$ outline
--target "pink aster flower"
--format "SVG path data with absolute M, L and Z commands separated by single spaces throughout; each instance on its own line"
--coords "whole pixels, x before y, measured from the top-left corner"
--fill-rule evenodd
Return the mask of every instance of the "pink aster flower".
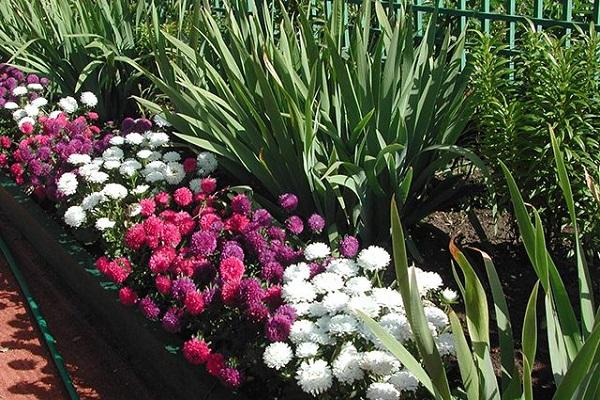
M 176 256 L 176 251 L 172 247 L 164 246 L 155 250 L 152 254 L 149 261 L 149 267 L 152 272 L 157 273 L 162 273 L 166 272 L 169 268 L 172 262 Z
M 183 343 L 183 349 L 182 349 L 184 357 L 190 364 L 194 365 L 198 365 L 206 363 L 211 353 L 211 349 L 205 341 L 193 338 Z
M 175 191 L 173 196 L 175 203 L 181 207 L 185 207 L 192 203 L 193 198 L 193 194 L 190 189 L 189 189 L 185 187 L 180 187 Z
M 122 304 L 128 306 L 134 305 L 138 300 L 138 296 L 136 292 L 132 289 L 129 287 L 122 287 L 119 291 L 119 299 Z

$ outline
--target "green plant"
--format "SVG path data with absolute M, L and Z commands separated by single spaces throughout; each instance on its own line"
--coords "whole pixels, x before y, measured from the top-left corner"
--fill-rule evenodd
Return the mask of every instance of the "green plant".
M 130 114 L 136 103 L 128 99 L 133 94 L 140 94 L 149 89 L 148 81 L 143 79 L 142 75 L 123 60 L 127 57 L 145 65 L 150 65 L 151 56 L 145 44 L 146 20 L 152 0 L 46 0 L 40 1 L 7 0 L 0 2 L 0 53 L 13 64 L 27 71 L 49 77 L 62 93 L 70 94 L 82 91 L 93 91 L 99 98 L 98 112 L 105 118 L 116 119 Z M 190 2 L 183 0 L 159 1 L 161 21 L 165 23 L 177 15 L 185 15 L 181 8 L 186 8 Z
M 600 124 L 600 40 L 592 28 L 589 34 L 580 31 L 570 37 L 570 47 L 566 42 L 568 37 L 556 38 L 547 33 L 534 32 L 533 27 L 523 36 L 516 55 L 512 58 L 503 53 L 507 48 L 488 35 L 480 34 L 478 46 L 473 53 L 472 62 L 474 67 L 471 86 L 478 103 L 475 119 L 479 130 L 477 149 L 483 159 L 493 166 L 490 182 L 493 203 L 503 209 L 509 202 L 509 192 L 501 169 L 495 160 L 503 160 L 519 182 L 524 194 L 539 211 L 549 236 L 552 240 L 560 234 L 562 225 L 568 220 L 568 212 L 562 201 L 560 189 L 556 182 L 551 146 L 548 131 L 553 128 L 566 156 L 569 175 L 573 176 L 573 193 L 582 230 L 588 238 L 598 237 L 600 225 L 600 210 L 585 182 L 584 168 L 595 172 L 600 161 L 600 144 L 597 137 Z
M 439 47 L 435 45 L 435 22 L 431 23 L 423 40 L 414 47 L 415 35 L 409 15 L 402 8 L 395 14 L 378 3 L 364 2 L 351 30 L 345 31 L 341 0 L 334 0 L 330 16 L 325 20 L 309 10 L 290 17 L 284 8 L 274 12 L 282 18 L 277 24 L 269 7 L 250 15 L 238 2 L 228 5 L 226 14 L 218 21 L 209 6 L 200 9 L 198 27 L 204 40 L 195 48 L 163 32 L 156 32 L 157 76 L 140 67 L 170 99 L 173 109 L 162 108 L 150 101 L 139 99 L 144 106 L 163 113 L 185 141 L 221 155 L 224 167 L 237 176 L 250 174 L 258 180 L 271 199 L 286 191 L 297 192 L 305 201 L 306 210 L 319 210 L 331 224 L 330 239 L 345 227 L 358 232 L 366 242 L 390 239 L 387 230 L 388 210 L 376 206 L 396 194 L 406 221 L 416 222 L 454 193 L 457 179 L 449 179 L 436 186 L 431 183 L 444 175 L 451 160 L 463 156 L 478 159 L 470 152 L 455 145 L 471 114 L 471 103 L 464 92 L 469 72 L 459 70 L 463 38 L 453 41 L 447 33 Z M 382 28 L 377 34 L 371 30 L 374 26 Z
M 501 351 L 502 379 L 498 384 L 491 361 L 489 313 L 486 293 L 474 269 L 456 245 L 451 241 L 450 250 L 463 274 L 463 279 L 453 270 L 465 304 L 466 323 L 469 341 L 463 331 L 463 327 L 455 312 L 449 307 L 449 314 L 461 378 L 461 386 L 452 393 L 437 350 L 431 337 L 423 311 L 423 305 L 418 295 L 415 277 L 409 270 L 400 218 L 394 203 L 392 203 L 392 229 L 394 256 L 398 285 L 405 304 L 407 317 L 415 336 L 423 361 L 422 367 L 411 354 L 384 329 L 366 315 L 362 315 L 368 326 L 385 345 L 416 377 L 436 399 L 466 398 L 471 399 L 533 399 L 533 392 L 531 375 L 537 349 L 537 308 L 538 290 L 541 285 L 544 296 L 545 319 L 551 363 L 556 387 L 555 399 L 594 399 L 597 393 L 600 374 L 600 309 L 595 309 L 592 284 L 582 248 L 573 198 L 565 164 L 556 138 L 551 130 L 551 141 L 559 183 L 572 223 L 579 284 L 579 320 L 568 296 L 565 286 L 548 250 L 539 214 L 535 208 L 529 214 L 513 177 L 506 166 L 502 165 L 510 190 L 522 240 L 538 280 L 532 290 L 526 309 L 521 339 L 523 360 L 523 372 L 521 377 L 516 366 L 513 335 L 508 309 L 502 287 L 491 259 L 482 252 L 486 273 L 491 289 Z

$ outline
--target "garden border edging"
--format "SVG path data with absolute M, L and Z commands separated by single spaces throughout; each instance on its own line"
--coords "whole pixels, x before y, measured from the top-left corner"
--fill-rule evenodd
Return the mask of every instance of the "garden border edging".
M 162 331 L 157 323 L 152 323 L 133 310 L 119 304 L 115 284 L 104 280 L 94 266 L 94 258 L 67 232 L 31 199 L 21 191 L 20 187 L 5 176 L 0 175 L 0 207 L 15 226 L 30 243 L 44 243 L 44 246 L 34 246 L 39 254 L 60 278 L 102 322 L 111 335 L 118 336 L 129 356 L 139 362 L 133 363 L 144 367 L 135 370 L 145 380 L 160 383 L 169 389 L 174 398 L 189 399 L 217 399 L 222 400 L 237 399 L 246 400 L 243 396 L 235 395 L 198 367 L 194 368 L 187 363 L 180 353 L 173 354 L 165 349 L 166 346 L 181 346 L 181 342 L 176 336 Z

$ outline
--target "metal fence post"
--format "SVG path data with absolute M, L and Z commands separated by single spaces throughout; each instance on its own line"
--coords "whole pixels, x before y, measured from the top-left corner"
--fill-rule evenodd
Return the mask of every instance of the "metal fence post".
M 543 18 L 543 0 L 534 0 L 533 13 L 534 18 L 539 18 L 539 19 Z M 537 31 L 541 31 L 542 27 L 541 25 L 537 24 L 536 25 L 536 29 Z
M 489 33 L 490 31 L 490 20 L 485 16 L 483 16 L 481 20 L 482 20 L 482 28 L 485 33 Z M 490 0 L 482 0 L 482 12 L 485 13 L 489 13 L 490 11 Z

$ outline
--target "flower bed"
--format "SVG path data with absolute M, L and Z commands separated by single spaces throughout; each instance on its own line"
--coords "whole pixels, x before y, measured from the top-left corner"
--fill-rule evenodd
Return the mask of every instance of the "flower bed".
M 43 243 L 42 249 L 65 275 L 65 280 L 83 293 L 85 300 L 102 309 L 102 316 L 111 320 L 106 292 L 99 287 L 118 290 L 119 301 L 125 306 L 136 307 L 146 320 L 160 322 L 162 343 L 173 341 L 190 365 L 198 366 L 233 391 L 268 398 L 295 397 L 291 392 L 349 398 L 392 399 L 418 394 L 421 389 L 415 378 L 396 361 L 362 322 L 359 311 L 377 320 L 397 339 L 418 355 L 399 293 L 383 284 L 383 273 L 392 259 L 384 249 L 373 245 L 361 251 L 357 239 L 346 235 L 334 251 L 320 239 L 327 223 L 319 214 L 297 215 L 299 198 L 289 193 L 279 196 L 279 207 L 287 217 L 282 224 L 254 203 L 248 190 L 223 185 L 213 174 L 218 164 L 214 155 L 206 152 L 194 155 L 181 151 L 163 128 L 146 119 L 125 119 L 118 128 L 113 125 L 99 126 L 94 112 L 95 96 L 90 93 L 60 99 L 59 109 L 45 113 L 39 86 L 12 83 L 4 108 L 12 112 L 13 125 L 4 116 L 5 133 L 2 137 L 2 165 L 19 185 L 51 208 L 55 205 L 59 215 L 78 240 L 96 251 L 95 269 L 67 268 L 60 260 L 67 256 L 51 235 L 31 228 L 32 217 L 23 216 L 23 230 L 33 243 Z M 427 303 L 425 314 L 442 355 L 451 355 L 454 349 L 447 316 L 440 306 L 442 282 L 437 274 L 416 270 L 421 298 Z M 188 385 L 187 379 L 196 379 L 191 371 L 174 380 L 169 373 L 170 386 Z M 110 280 L 92 290 L 88 287 L 97 281 L 88 275 L 98 271 Z M 194 385 L 201 394 L 207 392 L 206 373 Z M 115 320 L 124 327 L 125 308 L 121 308 Z M 23 211 L 9 212 L 16 202 L 5 202 L 10 215 L 23 215 Z M 151 358 L 156 356 L 156 337 L 149 335 L 147 342 L 155 347 Z M 136 342 L 138 325 L 127 333 Z M 132 349 L 146 353 L 145 345 L 132 345 Z M 78 263 L 90 265 L 89 256 Z M 172 363 L 168 368 L 177 370 L 181 365 Z M 148 335 L 157 333 L 154 324 Z

